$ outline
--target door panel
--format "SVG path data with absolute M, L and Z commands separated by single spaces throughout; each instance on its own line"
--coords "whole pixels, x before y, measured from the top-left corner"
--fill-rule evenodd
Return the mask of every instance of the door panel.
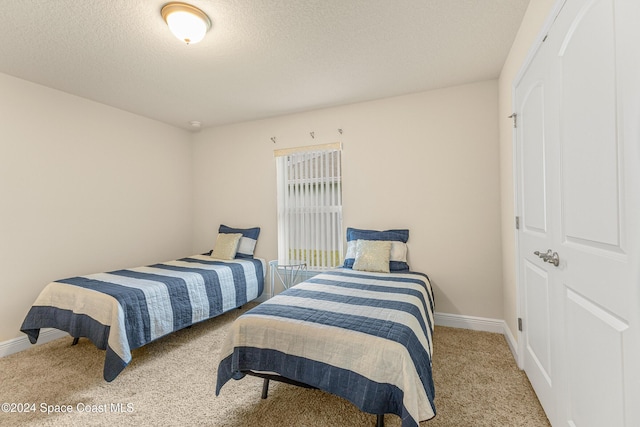
M 567 288 L 566 299 L 567 305 L 566 310 L 567 352 L 570 389 L 569 400 L 569 424 L 582 427 L 624 426 L 624 395 L 623 366 L 620 362 L 623 358 L 623 333 L 628 329 L 628 325 L 613 314 L 603 309 L 593 302 Z
M 532 86 L 525 95 L 521 105 L 522 110 L 520 123 L 522 142 L 523 158 L 528 159 L 523 165 L 523 212 L 522 219 L 523 229 L 528 232 L 541 233 L 547 233 L 547 228 L 545 183 L 546 179 L 544 171 L 544 84 L 542 80 L 532 82 Z
M 524 276 L 524 284 L 527 303 L 525 307 L 528 329 L 527 327 L 526 341 L 527 363 L 535 365 L 524 369 L 531 373 L 530 379 L 535 389 L 552 388 L 551 355 L 550 329 L 549 296 L 550 288 L 548 272 L 528 261 L 525 261 Z
M 572 21 L 559 53 L 562 71 L 561 84 L 562 90 L 560 131 L 562 150 L 562 186 L 563 224 L 565 239 L 579 245 L 593 246 L 606 250 L 620 251 L 620 216 L 619 153 L 617 139 L 617 110 L 615 64 L 615 42 L 613 28 L 613 5 L 611 0 L 599 0 L 589 4 L 581 9 L 577 17 Z

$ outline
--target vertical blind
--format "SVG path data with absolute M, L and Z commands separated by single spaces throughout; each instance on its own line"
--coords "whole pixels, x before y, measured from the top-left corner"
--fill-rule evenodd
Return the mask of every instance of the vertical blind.
M 339 265 L 343 257 L 341 170 L 341 143 L 330 144 L 275 151 L 277 175 L 278 251 L 278 261 L 280 265 L 288 265 L 306 263 L 308 268 L 319 269 L 335 267 Z

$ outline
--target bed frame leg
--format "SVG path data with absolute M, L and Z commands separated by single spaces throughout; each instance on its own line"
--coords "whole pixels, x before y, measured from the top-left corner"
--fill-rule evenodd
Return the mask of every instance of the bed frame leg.
M 267 379 L 265 378 L 263 382 L 262 396 L 262 399 L 266 399 L 268 394 L 269 383 L 269 379 Z
M 377 420 L 376 427 L 384 427 L 384 414 L 377 414 Z
M 72 346 L 73 346 L 77 345 L 79 341 L 79 337 L 74 337 L 72 344 Z

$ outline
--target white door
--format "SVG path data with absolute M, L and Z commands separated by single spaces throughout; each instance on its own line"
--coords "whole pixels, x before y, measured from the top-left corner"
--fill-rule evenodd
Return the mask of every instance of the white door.
M 553 141 L 553 132 L 557 127 L 557 90 L 551 88 L 550 70 L 548 65 L 552 59 L 549 44 L 542 44 L 516 89 L 516 141 L 517 199 L 520 222 L 518 247 L 519 251 L 519 293 L 521 297 L 520 316 L 523 320 L 523 333 L 520 338 L 523 367 L 549 419 L 553 423 L 557 413 L 556 386 L 557 360 L 552 357 L 556 353 L 553 331 L 558 323 L 557 312 L 553 310 L 552 301 L 558 298 L 555 271 L 556 267 L 540 257 L 556 244 L 554 237 L 558 232 L 558 226 L 553 217 L 558 190 L 556 183 L 558 179 L 558 146 Z
M 640 376 L 640 273 L 639 269 L 640 211 L 640 47 L 640 3 L 636 0 L 567 0 L 530 68 L 537 79 L 526 74 L 516 91 L 516 105 L 523 128 L 517 132 L 519 164 L 519 209 L 523 223 L 519 236 L 521 313 L 524 320 L 524 367 L 553 425 L 577 426 L 640 426 Z M 558 267 L 532 254 L 532 250 L 547 251 L 558 254 Z M 540 96 L 534 94 L 539 86 Z

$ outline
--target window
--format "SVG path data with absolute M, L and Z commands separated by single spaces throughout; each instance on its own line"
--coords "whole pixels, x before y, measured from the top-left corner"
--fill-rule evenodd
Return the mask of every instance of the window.
M 330 144 L 275 151 L 277 170 L 278 247 L 278 261 L 280 265 L 304 263 L 311 269 L 321 269 L 339 266 L 343 257 L 342 206 L 341 181 L 341 143 Z

